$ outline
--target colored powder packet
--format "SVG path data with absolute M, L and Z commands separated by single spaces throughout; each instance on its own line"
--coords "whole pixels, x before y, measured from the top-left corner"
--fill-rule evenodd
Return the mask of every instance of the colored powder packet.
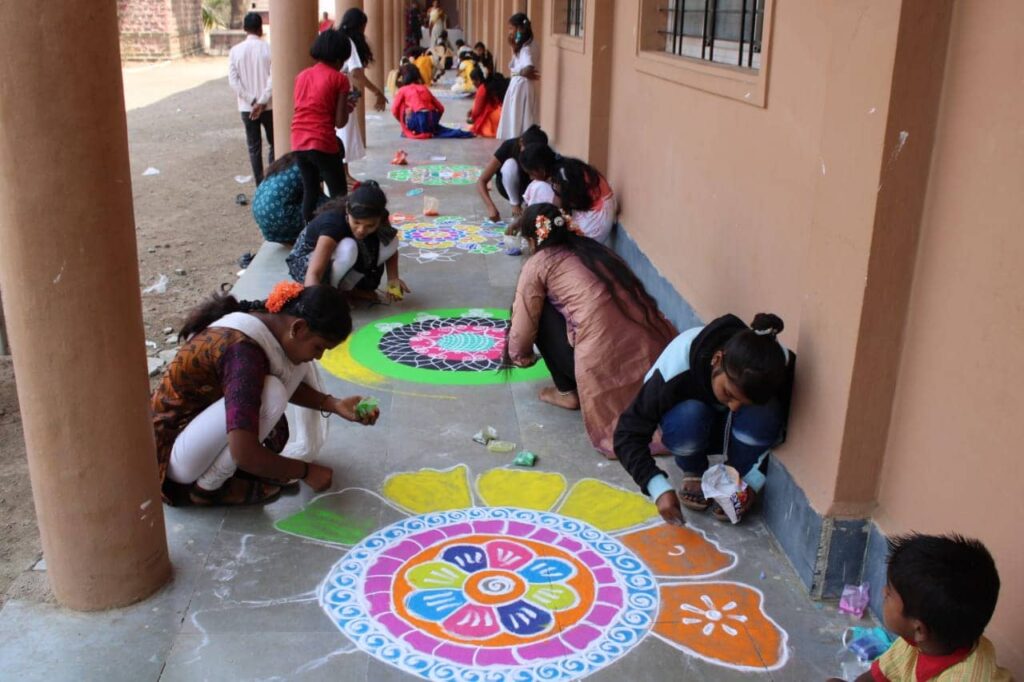
M 475 434 L 472 438 L 474 441 L 482 445 L 486 445 L 492 441 L 498 439 L 497 430 L 490 426 L 488 426 Z
M 400 301 L 404 299 L 404 294 L 399 284 L 395 283 L 389 283 L 386 289 L 387 293 L 391 295 L 395 300 Z
M 373 397 L 367 397 L 360 400 L 355 409 L 357 417 L 363 418 L 370 414 L 379 404 L 379 400 Z
M 528 467 L 533 467 L 537 460 L 536 454 L 525 450 L 520 452 L 514 457 L 513 464 L 517 466 Z
M 487 445 L 488 452 L 497 453 L 508 453 L 514 451 L 516 447 L 516 443 L 500 440 L 492 440 Z

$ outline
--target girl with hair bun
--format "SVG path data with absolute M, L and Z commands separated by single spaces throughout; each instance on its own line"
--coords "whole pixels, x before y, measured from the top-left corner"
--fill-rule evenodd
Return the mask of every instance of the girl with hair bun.
M 513 50 L 513 57 L 509 65 L 510 80 L 503 104 L 497 135 L 499 139 L 506 140 L 517 138 L 526 130 L 537 122 L 537 96 L 534 81 L 538 80 L 540 75 L 535 65 L 532 50 L 533 37 L 532 24 L 525 13 L 516 13 L 510 17 L 508 24 L 509 28 L 508 41 Z
M 380 413 L 375 408 L 360 415 L 356 408 L 362 397 L 337 398 L 325 393 L 313 362 L 346 339 L 353 329 L 349 309 L 341 293 L 329 286 L 304 287 L 289 281 L 277 284 L 266 301 L 240 301 L 228 294 L 216 294 L 190 313 L 179 335 L 184 343 L 165 372 L 151 399 L 159 472 L 164 500 L 170 504 L 190 503 L 203 506 L 267 503 L 277 498 L 283 489 L 303 480 L 317 492 L 331 487 L 332 469 L 314 462 L 326 437 L 326 418 L 332 414 L 367 426 L 375 423 Z M 289 403 L 297 407 L 293 442 L 288 442 L 289 430 L 284 414 Z
M 292 279 L 308 286 L 324 283 L 345 291 L 350 298 L 379 302 L 377 291 L 386 270 L 388 283 L 385 295 L 388 301 L 399 300 L 410 290 L 399 276 L 398 238 L 397 231 L 390 223 L 386 196 L 376 181 L 367 180 L 347 196 L 329 202 L 322 207 L 315 218 L 300 233 L 286 262 Z
M 748 510 L 766 481 L 762 470 L 767 451 L 784 440 L 793 381 L 796 356 L 776 340 L 785 327 L 782 320 L 774 314 L 758 313 L 749 327 L 735 315 L 727 314 L 702 327 L 687 330 L 670 343 L 645 376 L 643 387 L 619 419 L 615 434 L 615 453 L 632 478 L 657 506 L 660 514 L 669 523 L 683 524 L 680 502 L 690 510 L 705 511 L 713 504 L 702 495 L 701 480 L 711 454 L 725 453 L 727 463 L 738 471 L 749 487 L 741 494 L 740 516 Z M 655 463 L 650 450 L 651 441 L 660 427 L 662 444 L 674 455 L 683 477 L 678 497 L 665 473 Z M 724 511 L 714 502 L 715 518 L 726 519 Z
M 584 424 L 594 448 L 613 459 L 613 433 L 617 419 L 641 386 L 644 373 L 676 334 L 675 328 L 662 316 L 656 304 L 627 265 L 612 250 L 581 234 L 569 215 L 550 203 L 538 203 L 526 208 L 518 225 L 533 254 L 523 265 L 516 288 L 506 349 L 506 366 L 529 366 L 538 361 L 533 349 L 536 344 L 552 376 L 554 386 L 541 390 L 539 399 L 564 409 L 581 409 Z

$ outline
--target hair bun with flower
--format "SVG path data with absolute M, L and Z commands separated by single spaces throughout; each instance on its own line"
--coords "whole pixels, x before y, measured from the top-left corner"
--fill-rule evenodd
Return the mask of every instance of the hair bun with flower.
M 267 299 L 265 306 L 267 310 L 272 313 L 279 313 L 288 303 L 296 298 L 301 294 L 305 287 L 297 282 L 287 281 L 282 281 L 275 285 Z
M 550 219 L 546 216 L 540 213 L 535 220 L 535 237 L 538 245 L 547 239 L 551 235 L 552 224 Z

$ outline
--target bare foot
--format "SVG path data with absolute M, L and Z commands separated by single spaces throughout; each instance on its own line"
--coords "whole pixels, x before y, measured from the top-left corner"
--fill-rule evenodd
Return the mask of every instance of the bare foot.
M 541 390 L 539 397 L 541 401 L 569 410 L 580 410 L 580 405 L 579 398 L 577 392 L 573 391 L 566 393 L 562 393 L 553 387 L 548 387 Z

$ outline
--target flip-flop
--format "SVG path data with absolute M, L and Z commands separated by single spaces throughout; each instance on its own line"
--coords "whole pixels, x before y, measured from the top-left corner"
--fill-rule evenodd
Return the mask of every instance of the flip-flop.
M 239 469 L 234 475 L 237 478 L 256 481 L 274 487 L 280 488 L 282 494 L 292 494 L 296 492 L 300 489 L 300 479 L 282 480 L 265 477 L 261 477 Z
M 690 491 L 681 486 L 678 491 L 681 504 L 688 509 L 701 512 L 706 511 L 711 505 L 711 501 L 707 500 L 702 491 L 703 490 L 694 491 Z M 694 481 L 701 482 L 701 477 L 697 476 L 686 476 L 682 481 L 684 485 L 690 481 Z
M 241 193 L 237 195 L 236 194 L 235 203 L 240 206 L 244 206 L 248 204 L 248 197 L 244 194 Z

